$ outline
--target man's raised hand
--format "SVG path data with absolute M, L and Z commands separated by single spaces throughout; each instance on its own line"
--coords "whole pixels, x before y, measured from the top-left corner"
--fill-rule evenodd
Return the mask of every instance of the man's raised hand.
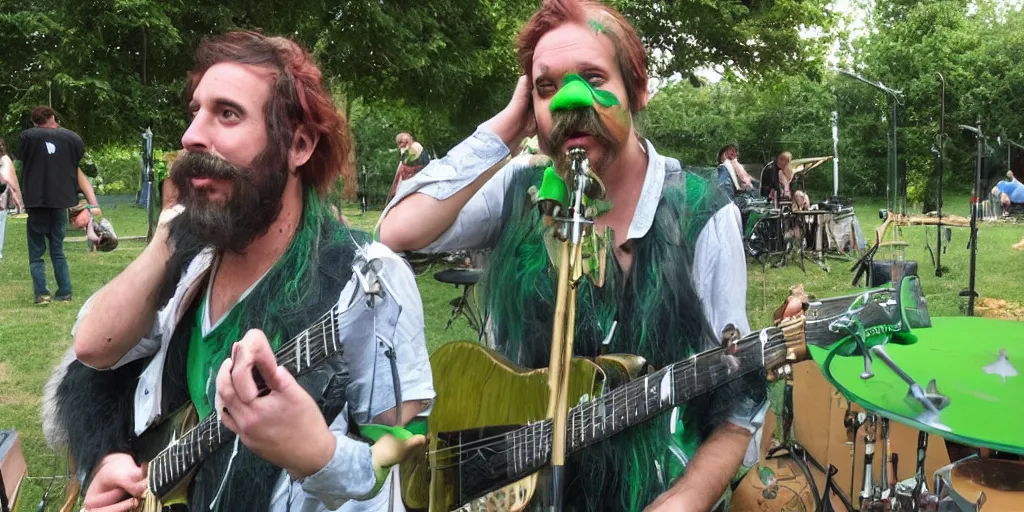
M 523 139 L 536 135 L 536 120 L 532 106 L 532 86 L 527 77 L 524 75 L 519 77 L 516 87 L 508 104 L 504 109 L 485 123 L 486 127 L 497 134 L 513 152 L 517 150 Z

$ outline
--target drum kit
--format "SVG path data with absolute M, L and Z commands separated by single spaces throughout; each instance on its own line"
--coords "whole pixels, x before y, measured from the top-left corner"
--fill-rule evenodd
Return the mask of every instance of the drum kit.
M 818 203 L 808 210 L 794 210 L 792 201 L 782 200 L 776 206 L 764 198 L 741 196 L 735 200 L 741 211 L 744 224 L 744 245 L 748 256 L 764 266 L 786 266 L 791 255 L 796 252 L 795 261 L 804 270 L 804 260 L 810 260 L 826 272 L 831 271 L 825 259 L 826 254 L 845 254 L 856 247 L 856 241 L 851 229 L 836 228 L 847 224 L 842 221 L 854 216 L 853 207 L 830 202 Z
M 868 351 L 852 351 L 853 343 L 828 349 L 811 347 L 813 360 L 796 365 L 772 396 L 773 409 L 766 418 L 759 465 L 750 470 L 734 492 L 730 509 L 734 511 L 1024 511 L 1024 407 L 1024 386 L 1014 365 L 1019 349 L 1013 345 L 1024 339 L 1024 324 L 976 317 L 929 318 L 923 299 L 917 299 L 904 318 L 904 333 L 882 342 L 885 335 L 862 330 L 850 337 Z M 899 288 L 919 288 L 916 276 L 903 279 Z
M 750 470 L 734 490 L 729 510 L 737 512 L 772 511 L 1024 511 L 1024 462 L 1018 460 L 1024 453 L 1024 385 L 1014 365 L 1019 349 L 1012 344 L 1024 341 L 1024 323 L 974 317 L 930 318 L 917 276 L 906 276 L 894 292 L 902 318 L 900 335 L 873 332 L 849 327 L 853 341 L 830 349 L 810 347 L 814 360 L 797 364 L 774 389 L 760 444 L 760 463 Z M 451 269 L 436 273 L 436 280 L 464 288 L 461 296 L 452 301 L 452 316 L 465 315 L 473 328 L 482 333 L 482 324 L 471 301 L 480 270 Z M 847 296 L 817 302 L 849 302 Z M 770 213 L 753 224 L 772 219 Z

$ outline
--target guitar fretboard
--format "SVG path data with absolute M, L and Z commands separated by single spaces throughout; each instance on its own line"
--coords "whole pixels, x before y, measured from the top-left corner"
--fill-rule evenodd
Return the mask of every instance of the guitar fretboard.
M 211 414 L 197 425 L 158 454 L 149 464 L 149 488 L 155 496 L 162 497 L 172 490 L 202 461 L 224 443 L 233 441 L 236 435 L 220 422 L 217 414 Z M 276 362 L 297 377 L 342 350 L 337 335 L 336 322 L 340 309 L 336 304 L 311 326 L 275 350 Z

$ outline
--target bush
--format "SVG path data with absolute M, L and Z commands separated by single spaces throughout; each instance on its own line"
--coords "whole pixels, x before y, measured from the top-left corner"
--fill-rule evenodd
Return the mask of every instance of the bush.
M 83 160 L 82 165 L 83 172 L 93 179 L 93 184 L 97 195 L 115 195 L 136 194 L 141 188 L 141 175 L 142 163 L 140 151 L 140 147 L 136 145 L 109 145 L 100 147 L 94 151 L 89 152 Z M 162 159 L 164 151 L 155 151 L 154 160 L 154 171 L 158 176 L 162 169 L 166 174 L 166 162 Z

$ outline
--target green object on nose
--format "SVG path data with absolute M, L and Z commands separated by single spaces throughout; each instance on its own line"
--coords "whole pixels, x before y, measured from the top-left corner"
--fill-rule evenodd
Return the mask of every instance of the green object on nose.
M 612 107 L 620 104 L 616 96 L 610 92 L 596 89 L 589 83 L 577 74 L 567 74 L 562 87 L 554 96 L 549 107 L 551 112 L 584 108 L 593 108 L 595 103 L 606 108 Z

